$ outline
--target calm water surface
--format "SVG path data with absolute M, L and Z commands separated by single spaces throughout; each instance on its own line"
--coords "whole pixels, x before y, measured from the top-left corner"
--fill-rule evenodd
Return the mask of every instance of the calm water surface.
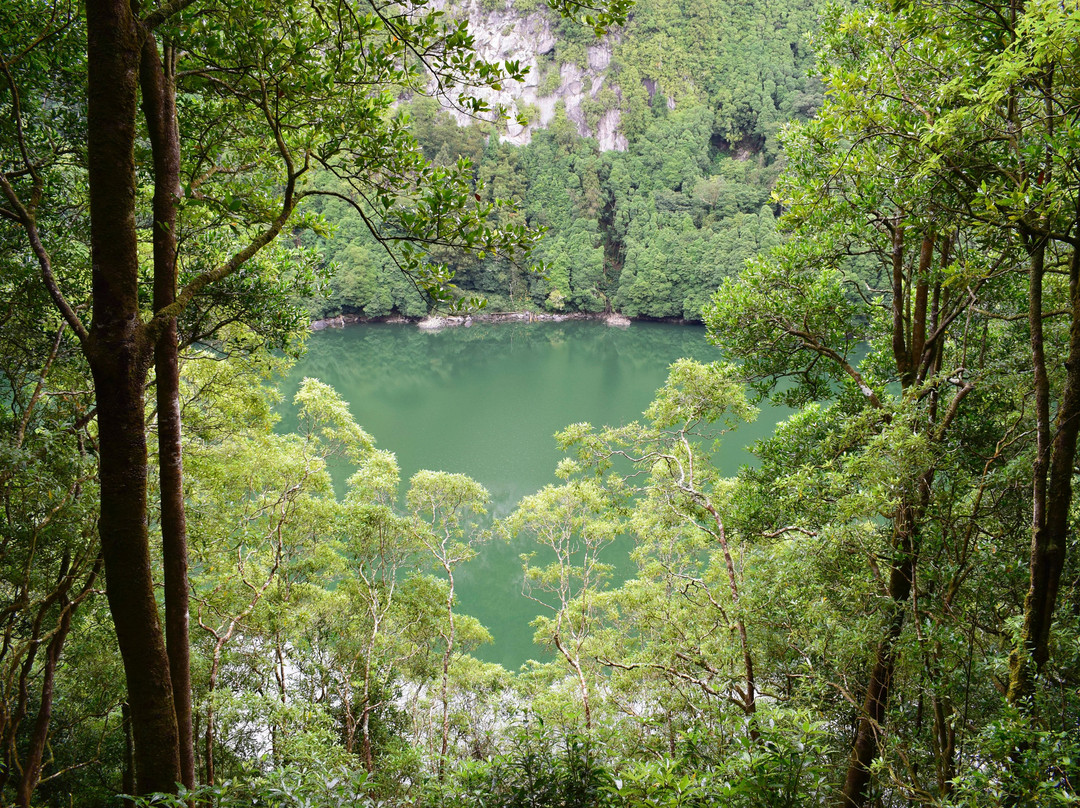
M 305 357 L 297 364 L 283 388 L 288 402 L 304 377 L 315 377 L 333 386 L 350 405 L 354 418 L 376 439 L 378 447 L 394 451 L 401 467 L 403 495 L 409 478 L 421 468 L 465 473 L 483 484 L 492 494 L 492 516 L 505 517 L 521 498 L 556 480 L 553 470 L 561 457 L 552 435 L 570 423 L 621 424 L 639 417 L 665 380 L 669 364 L 684 355 L 708 362 L 720 358 L 719 350 L 706 343 L 702 327 L 637 322 L 625 330 L 593 322 L 485 324 L 426 332 L 412 325 L 364 324 L 313 334 Z M 495 642 L 476 651 L 478 657 L 516 668 L 529 658 L 544 658 L 547 654 L 532 643 L 535 606 L 521 595 L 520 554 L 533 548 L 495 542 L 482 546 L 479 557 L 463 566 L 458 577 L 459 609 L 477 618 L 491 631 Z M 751 458 L 742 448 L 771 431 L 778 415 L 764 411 L 758 421 L 732 436 L 718 462 L 730 474 Z M 288 411 L 282 426 L 290 428 Z

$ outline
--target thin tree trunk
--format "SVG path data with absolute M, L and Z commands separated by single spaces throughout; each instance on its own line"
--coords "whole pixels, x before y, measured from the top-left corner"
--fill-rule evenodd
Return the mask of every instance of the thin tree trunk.
M 218 677 L 221 653 L 225 641 L 219 638 L 214 650 L 209 675 L 206 712 L 206 723 L 204 741 L 204 758 L 206 773 L 206 784 L 215 785 L 215 765 L 213 753 L 213 748 L 215 740 L 215 720 L 214 699 Z
M 242 579 L 246 585 L 255 591 L 243 611 L 229 620 L 227 624 L 215 629 L 202 622 L 200 611 L 199 625 L 213 637 L 215 642 L 209 675 L 204 744 L 204 756 L 207 784 L 213 785 L 215 781 L 215 768 L 213 754 L 213 748 L 215 740 L 214 699 L 224 647 L 228 644 L 240 624 L 254 609 L 275 578 L 282 557 L 281 530 L 274 531 L 278 537 L 274 564 L 263 583 L 256 590 L 246 579 Z M 278 670 L 275 665 L 275 677 Z M 272 736 L 274 731 L 271 727 Z
M 749 645 L 745 623 L 742 617 L 737 580 L 733 560 L 726 537 L 726 531 L 719 513 L 711 505 L 707 506 L 712 514 L 717 525 L 718 535 L 725 561 L 725 565 L 733 607 L 736 612 L 736 626 L 739 637 L 743 659 L 745 682 L 745 688 L 742 694 L 742 707 L 746 715 L 752 718 L 756 712 L 756 688 L 752 653 Z M 749 729 L 751 739 L 756 741 L 760 735 L 756 723 L 751 719 Z
M 373 774 L 374 770 L 373 749 L 370 731 L 370 704 L 366 704 L 362 713 L 362 755 L 366 771 Z
M 561 641 L 561 631 L 556 631 L 553 636 L 555 646 L 563 656 L 574 672 L 578 681 L 579 689 L 583 705 L 586 734 L 591 734 L 592 725 L 591 716 L 591 710 L 587 684 L 578 657 L 571 655 Z
M 372 742 L 370 730 L 370 714 L 372 710 L 371 697 L 372 661 L 374 645 L 374 632 L 378 630 L 376 621 L 371 643 L 370 641 L 364 665 L 363 696 L 363 706 L 361 716 L 361 733 L 362 755 L 364 761 L 365 769 L 370 773 L 374 773 L 374 766 Z
M 933 698 L 934 725 L 933 747 L 935 757 L 939 796 L 946 797 L 951 793 L 953 780 L 956 775 L 956 751 L 955 710 L 948 699 L 935 694 Z
M 840 808 L 861 808 L 866 805 L 871 777 L 870 766 L 879 755 L 881 739 L 895 664 L 895 647 L 904 626 L 907 602 L 911 594 L 913 577 L 919 550 L 919 523 L 929 502 L 934 473 L 931 468 L 921 476 L 918 483 L 917 502 L 902 504 L 894 522 L 892 549 L 894 555 L 888 587 L 888 611 L 883 636 L 875 652 L 875 659 L 856 726 L 856 734 L 839 802 Z
M 862 808 L 866 805 L 871 778 L 870 766 L 878 756 L 895 665 L 895 646 L 902 632 L 919 550 L 920 522 L 929 502 L 935 472 L 931 467 L 920 476 L 916 490 L 901 503 L 893 522 L 892 560 L 888 589 L 888 604 L 883 636 L 876 649 L 874 662 L 857 723 L 856 734 L 839 801 L 840 808 Z M 913 279 L 905 278 L 904 231 L 901 220 L 892 225 L 892 350 L 896 369 L 904 391 L 917 382 L 923 382 L 940 361 L 942 337 L 938 334 L 932 341 L 928 335 L 929 275 L 932 268 L 936 237 L 931 233 L 924 234 L 921 240 L 918 266 Z M 936 399 L 932 397 L 927 417 L 932 424 L 937 418 Z M 942 264 L 948 263 L 949 245 L 947 241 L 942 250 Z M 941 431 L 946 427 L 951 416 L 942 418 Z M 933 322 L 937 319 L 936 308 L 929 311 Z
M 904 246 L 904 230 L 902 221 L 897 221 L 892 229 L 892 349 L 896 368 L 903 380 L 909 372 L 909 354 L 906 343 L 905 299 Z
M 1050 632 L 1066 552 L 1068 521 L 1072 495 L 1071 485 L 1080 421 L 1080 249 L 1074 247 L 1070 264 L 1070 294 L 1071 320 L 1065 384 L 1058 407 L 1053 432 L 1050 428 L 1049 413 L 1050 388 L 1043 346 L 1042 309 L 1043 245 L 1033 250 L 1029 298 L 1029 318 L 1036 389 L 1037 425 L 1037 454 L 1033 471 L 1033 515 L 1029 586 L 1024 605 L 1024 621 L 1019 641 L 1010 658 L 1010 680 L 1006 699 L 1024 711 L 1033 711 L 1034 679 L 1049 657 Z
M 738 584 L 733 559 L 726 536 L 726 531 L 721 514 L 709 499 L 690 489 L 683 489 L 696 497 L 702 506 L 710 513 L 716 526 L 716 530 L 713 534 L 719 543 L 725 560 L 725 568 L 733 607 L 736 613 L 735 624 L 739 639 L 743 659 L 745 687 L 741 694 L 741 706 L 745 714 L 752 718 L 756 712 L 756 690 L 753 657 L 749 644 L 745 623 L 742 617 Z M 760 734 L 755 723 L 751 719 L 749 729 L 751 739 L 756 741 Z
M 907 387 L 917 379 L 922 380 L 930 369 L 932 363 L 922 361 L 927 339 L 928 294 L 930 286 L 928 280 L 929 273 L 932 267 L 933 257 L 936 240 L 932 234 L 928 234 L 923 237 L 921 245 L 918 271 L 915 280 L 915 291 L 911 330 L 910 353 L 907 378 L 903 386 Z
M 444 563 L 444 569 L 448 575 L 449 585 L 446 604 L 448 619 L 448 632 L 446 636 L 446 648 L 443 656 L 441 686 L 442 717 L 440 759 L 438 767 L 438 775 L 441 782 L 443 778 L 446 758 L 448 750 L 449 724 L 448 686 L 449 670 L 455 640 L 455 625 L 453 609 L 454 589 L 454 580 L 451 567 Z
M 102 564 L 100 554 L 82 587 L 73 600 L 67 596 L 67 589 L 71 583 L 70 577 L 59 600 L 61 613 L 57 629 L 48 643 L 42 677 L 39 705 L 17 788 L 16 803 L 21 808 L 30 808 L 32 795 L 40 780 L 54 700 L 55 675 L 61 652 L 68 636 L 73 616 L 77 608 L 91 592 Z
M 368 583 L 368 611 L 371 618 L 371 628 L 366 641 L 366 648 L 359 651 L 363 659 L 363 673 L 362 708 L 359 722 L 361 734 L 361 753 L 366 771 L 373 773 L 375 768 L 370 723 L 370 717 L 374 708 L 372 698 L 373 661 L 375 657 L 375 647 L 377 638 L 381 630 L 382 616 L 379 611 L 378 598 L 375 594 L 371 583 Z M 390 587 L 388 593 L 388 600 L 392 600 L 394 588 L 393 582 L 394 576 L 389 574 Z
M 860 808 L 866 804 L 871 777 L 870 766 L 878 756 L 880 745 L 879 735 L 884 722 L 895 661 L 895 645 L 902 631 L 906 612 L 905 604 L 910 595 L 914 558 L 913 550 L 917 543 L 915 515 L 907 505 L 898 517 L 894 531 L 894 551 L 896 557 L 891 570 L 888 590 L 889 600 L 889 613 L 884 630 L 884 635 L 877 648 L 873 667 L 857 723 L 856 734 L 840 800 L 840 808 Z
M 190 666 L 186 520 L 183 489 L 177 319 L 169 319 L 155 347 L 155 364 L 166 641 L 177 721 L 182 782 L 188 789 L 195 786 L 195 761 L 192 725 L 192 696 Z M 162 62 L 154 36 L 146 36 L 140 71 L 144 113 L 149 131 L 154 163 L 153 232 L 153 303 L 155 311 L 174 303 L 177 274 L 177 202 L 180 191 L 180 146 L 176 115 L 172 49 L 166 45 Z
M 94 379 L 99 426 L 100 532 L 108 600 L 125 669 L 131 715 L 137 792 L 174 791 L 180 776 L 177 722 L 168 660 L 153 587 L 146 516 L 147 492 L 147 464 L 144 390 L 151 353 L 139 315 L 137 239 L 135 217 L 136 181 L 134 154 L 137 87 L 143 32 L 126 0 L 89 0 L 87 7 L 88 61 L 88 160 L 90 197 L 93 319 L 85 348 Z

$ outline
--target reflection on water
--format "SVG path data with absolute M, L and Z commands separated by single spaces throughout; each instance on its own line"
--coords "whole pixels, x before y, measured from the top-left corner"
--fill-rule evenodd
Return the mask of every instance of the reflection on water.
M 638 418 L 664 381 L 670 362 L 687 355 L 707 362 L 720 358 L 719 351 L 705 342 L 703 327 L 638 322 L 623 330 L 595 322 L 479 324 L 426 333 L 411 325 L 365 324 L 313 334 L 306 354 L 282 388 L 288 402 L 304 377 L 315 377 L 331 385 L 349 402 L 356 421 L 375 437 L 379 447 L 396 453 L 405 483 L 420 468 L 467 473 L 491 491 L 493 516 L 507 516 L 519 499 L 556 480 L 553 473 L 560 456 L 551 435 L 570 423 L 619 424 Z M 534 605 L 520 596 L 520 553 L 531 548 L 488 543 L 478 558 L 462 568 L 458 583 L 461 610 L 478 618 L 493 633 L 495 644 L 479 650 L 479 656 L 514 668 L 542 652 L 532 644 Z M 750 458 L 741 449 L 772 429 L 773 420 L 764 417 L 737 437 L 720 461 L 729 474 Z M 282 429 L 292 428 L 291 412 L 285 407 Z

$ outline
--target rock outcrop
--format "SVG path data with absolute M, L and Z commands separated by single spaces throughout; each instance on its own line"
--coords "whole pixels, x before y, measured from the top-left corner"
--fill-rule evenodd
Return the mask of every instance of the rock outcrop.
M 551 124 L 561 101 L 568 119 L 575 125 L 579 136 L 596 138 L 601 150 L 625 150 L 628 142 L 619 129 L 621 111 L 617 107 L 602 109 L 598 96 L 608 80 L 607 71 L 612 59 L 614 40 L 610 34 L 587 47 L 586 65 L 567 63 L 558 66 L 551 57 L 556 45 L 551 13 L 542 7 L 523 15 L 508 3 L 494 9 L 485 8 L 481 0 L 437 0 L 436 4 L 455 16 L 467 18 L 475 40 L 477 55 L 488 61 L 516 60 L 531 69 L 523 82 L 508 82 L 500 92 L 486 88 L 470 91 L 493 107 L 500 104 L 509 110 L 511 120 L 500 135 L 500 139 L 519 145 L 529 144 L 533 131 Z M 447 108 L 460 125 L 467 125 L 473 119 L 459 109 Z M 524 127 L 512 119 L 523 113 L 528 122 Z M 612 94 L 617 98 L 621 95 L 617 86 L 611 86 Z M 558 69 L 557 81 L 548 74 Z M 449 97 L 457 96 L 458 90 L 453 90 Z

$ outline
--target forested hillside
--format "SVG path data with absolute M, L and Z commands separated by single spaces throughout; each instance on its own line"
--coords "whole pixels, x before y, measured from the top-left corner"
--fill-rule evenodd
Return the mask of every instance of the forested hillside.
M 466 28 L 423 3 L 383 5 L 373 0 L 172 0 L 168 3 L 0 1 L 0 801 L 17 806 L 548 808 L 796 808 L 1042 808 L 1080 803 L 1080 509 L 1075 496 L 1080 413 L 1080 8 L 1075 0 L 876 0 L 784 16 L 771 4 L 735 9 L 590 7 L 558 0 L 552 6 L 593 32 L 622 24 L 610 87 L 624 86 L 626 152 L 602 152 L 559 115 L 523 149 L 446 120 L 426 94 L 436 87 L 503 87 L 521 68 L 480 58 Z M 422 470 L 408 479 L 335 390 L 314 378 L 298 386 L 295 429 L 278 427 L 279 378 L 307 335 L 306 300 L 328 283 L 374 295 L 371 314 L 455 306 L 459 293 L 440 258 L 494 302 L 682 317 L 701 305 L 707 334 L 724 361 L 679 360 L 638 421 L 565 426 L 553 479 L 487 528 L 488 491 L 464 474 Z M 489 634 L 455 599 L 460 573 L 497 540 L 522 542 L 520 590 L 543 612 L 532 624 L 539 659 L 511 672 L 472 655 Z M 715 458 L 767 396 L 793 410 L 753 451 L 756 462 L 726 477 Z M 815 19 L 818 79 L 804 83 L 794 66 L 809 58 L 783 23 Z M 613 547 L 630 547 L 625 578 L 613 576 Z M 546 279 L 524 272 L 535 251 L 551 265 Z M 774 138 L 780 117 L 809 113 L 816 114 Z M 585 42 L 575 28 L 562 47 L 570 55 Z M 543 245 L 520 220 L 552 229 Z M 659 33 L 653 46 L 632 34 L 644 25 Z M 732 70 L 752 91 L 711 73 Z M 319 247 L 337 255 L 333 277 Z
M 630 316 L 697 319 L 712 290 L 751 256 L 775 243 L 774 206 L 769 200 L 781 156 L 777 136 L 784 122 L 806 119 L 821 101 L 820 82 L 811 76 L 810 34 L 815 20 L 813 5 L 802 1 L 760 2 L 643 0 L 635 5 L 627 25 L 603 39 L 611 62 L 587 83 L 573 122 L 556 96 L 562 75 L 574 79 L 589 63 L 588 48 L 598 48 L 590 31 L 568 22 L 555 23 L 554 47 L 531 67 L 540 100 L 550 99 L 555 111 L 545 128 L 536 128 L 527 147 L 500 143 L 501 129 L 478 123 L 464 129 L 432 99 L 419 99 L 402 109 L 426 155 L 438 165 L 469 159 L 484 202 L 500 198 L 519 203 L 518 220 L 549 232 L 536 257 L 548 267 L 540 276 L 502 259 L 446 257 L 461 289 L 485 296 L 489 310 L 618 311 Z M 335 270 L 328 295 L 312 302 L 312 315 L 423 316 L 429 307 L 358 223 L 350 224 L 346 206 L 330 204 L 322 210 L 339 231 L 321 246 Z M 594 136 L 602 115 L 616 109 L 626 151 L 601 151 Z M 513 6 L 501 8 L 496 23 L 511 27 L 541 11 Z M 539 110 L 524 104 L 511 110 L 536 120 Z

